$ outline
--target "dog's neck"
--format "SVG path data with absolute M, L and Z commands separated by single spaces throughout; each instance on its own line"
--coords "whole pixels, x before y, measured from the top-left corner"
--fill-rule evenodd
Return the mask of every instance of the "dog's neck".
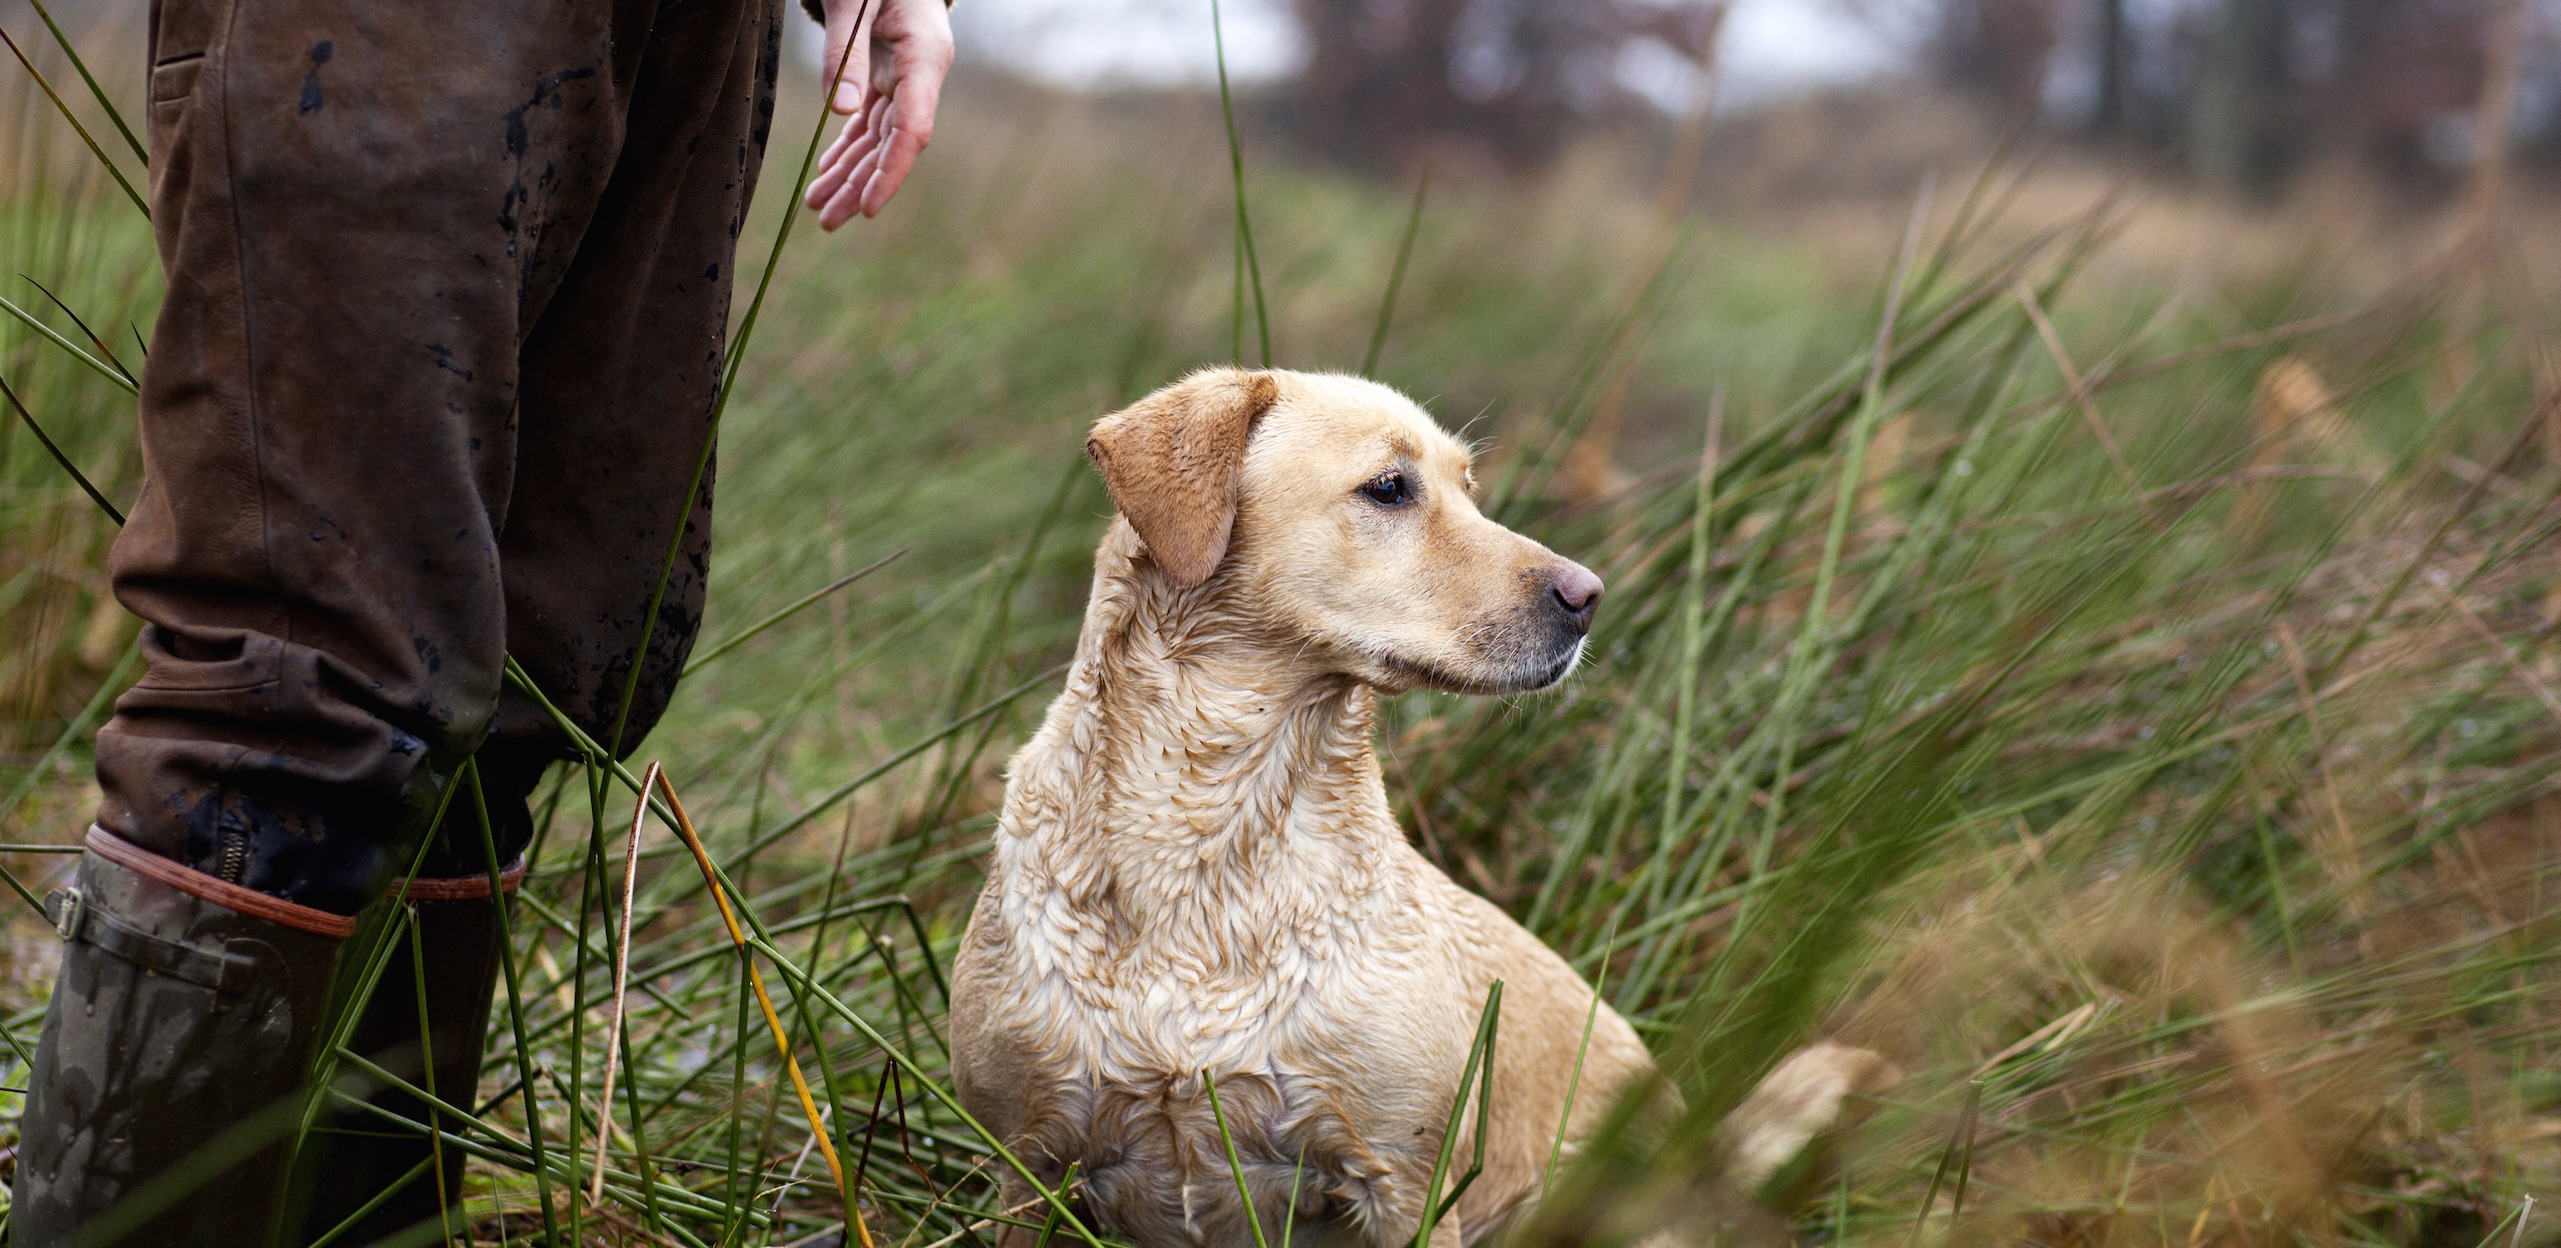
M 1371 738 L 1375 698 L 1368 686 L 1318 667 L 1297 643 L 1257 627 L 1216 588 L 1182 590 L 1146 561 L 1125 525 L 1117 525 L 1098 554 L 1092 601 L 1067 683 L 1037 737 L 1013 760 L 1003 823 L 1031 867 L 1076 898 L 1126 914 L 1156 914 L 1226 903 L 1286 876 L 1293 888 L 1364 887 L 1401 836 L 1386 801 Z

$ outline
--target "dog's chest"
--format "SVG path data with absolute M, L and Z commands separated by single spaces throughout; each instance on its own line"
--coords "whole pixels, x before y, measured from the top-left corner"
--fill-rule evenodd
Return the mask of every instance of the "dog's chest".
M 1316 1052 L 1327 1067 L 1370 1045 L 1420 1044 L 1412 1001 L 1445 972 L 1449 952 L 1427 917 L 1408 872 L 1391 854 L 1319 844 L 1294 861 L 1247 873 L 1212 871 L 1168 861 L 1153 872 L 1103 872 L 1026 845 L 1001 867 L 992 896 L 1013 981 L 1025 990 L 1017 1017 L 1046 1033 L 1036 1045 L 1102 1082 L 1151 1082 L 1167 1076 L 1195 1077 L 1199 1070 L 1283 1071 L 1305 1065 Z
M 1202 711 L 1144 733 L 1145 707 L 1090 714 L 1062 698 L 1038 739 L 1015 759 L 989 877 L 955 973 L 955 1078 L 974 1112 L 1006 1125 L 1051 1180 L 1074 1162 L 1103 1221 L 1142 1245 L 1246 1243 L 1225 1148 L 1231 1141 L 1267 1215 L 1289 1205 L 1299 1177 L 1308 1231 L 1345 1218 L 1372 1228 L 1407 1224 L 1419 1197 L 1404 1176 L 1428 1169 L 1476 1020 L 1448 900 L 1389 814 L 1361 719 L 1320 731 Z M 1223 1133 L 1206 1094 L 1213 1079 L 1228 1123 Z
M 1452 1091 L 1474 1018 L 1449 1006 L 1452 950 L 1402 861 L 1381 860 L 1374 871 L 1263 873 L 1243 881 L 1159 880 L 1112 897 L 1028 854 L 1003 866 L 976 922 L 998 921 L 1005 935 L 994 947 L 1021 995 L 1000 1007 L 1001 1029 L 1045 1076 L 1024 1089 L 1023 1121 L 1038 1152 L 1059 1166 L 1075 1160 L 1109 1223 L 1143 1243 L 1244 1243 L 1225 1144 L 1232 1141 L 1269 1217 L 1297 1193 L 1304 1243 L 1328 1242 L 1327 1224 L 1396 1224 L 1413 1198 L 1392 1176 L 1429 1161 Z M 1203 1075 L 1215 1081 L 1228 1132 L 1222 1140 Z

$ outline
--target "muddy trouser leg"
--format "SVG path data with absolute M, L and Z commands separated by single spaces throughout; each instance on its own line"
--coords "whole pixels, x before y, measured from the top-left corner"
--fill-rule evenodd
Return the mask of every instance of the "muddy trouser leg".
M 722 353 L 736 241 L 770 125 L 780 29 L 776 5 L 754 2 L 741 13 L 715 5 L 679 7 L 660 18 L 634 90 L 622 160 L 576 254 L 521 352 L 515 501 L 500 539 L 509 650 L 545 695 L 595 740 L 631 752 L 663 713 L 700 622 L 710 529 L 709 414 Z M 459 1105 L 475 1085 L 495 974 L 494 910 L 484 902 L 418 906 L 438 1096 Z M 358 1245 L 434 1217 L 460 1198 L 460 1169 L 419 1135 L 380 1139 L 382 1119 L 351 1107 L 332 1128 L 377 1135 L 367 1150 L 314 1150 L 310 1237 L 330 1230 L 382 1187 L 443 1161 L 447 1193 L 413 1180 L 343 1239 Z M 506 690 L 477 757 L 501 856 L 510 859 L 533 835 L 525 799 L 567 743 L 537 702 Z M 417 973 L 397 950 L 359 1026 L 388 1045 L 415 1044 Z M 421 879 L 486 877 L 476 812 L 453 811 L 427 848 Z M 664 576 L 667 585 L 635 679 L 633 668 L 646 611 Z M 418 1122 L 424 1106 L 387 1091 L 372 1100 Z
M 292 1135 L 242 1151 L 211 1147 L 231 1111 L 300 1097 L 326 1021 L 307 985 L 332 983 L 341 943 L 233 904 L 263 896 L 302 916 L 354 916 L 426 846 L 426 878 L 486 872 L 476 819 L 430 831 L 424 817 L 463 759 L 479 749 L 502 859 L 530 836 L 522 798 L 566 742 L 531 705 L 501 692 L 509 652 L 589 733 L 635 745 L 661 713 L 701 612 L 710 482 L 702 473 L 735 245 L 770 117 L 779 25 L 773 1 L 484 0 L 417 6 L 342 0 L 156 0 L 150 93 L 153 221 L 169 286 L 143 379 L 139 417 L 147 486 L 110 559 L 118 597 L 145 620 L 146 673 L 99 735 L 100 834 L 173 867 L 106 905 L 125 918 L 73 929 L 24 1119 L 11 1241 L 22 1248 L 81 1242 L 263 1244 L 283 1216 L 281 1169 Z M 237 957 L 251 963 L 183 1002 L 150 960 Z M 427 939 L 423 958 L 488 992 L 479 938 Z M 82 865 L 84 897 L 133 873 L 93 852 Z M 644 654 L 643 623 L 671 543 L 680 550 Z M 96 935 L 136 926 L 132 909 L 159 944 Z

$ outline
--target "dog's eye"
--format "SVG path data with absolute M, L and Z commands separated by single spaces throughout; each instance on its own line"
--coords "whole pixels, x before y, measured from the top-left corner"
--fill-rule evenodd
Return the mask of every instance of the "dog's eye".
M 1359 492 L 1372 501 L 1383 506 L 1400 506 L 1413 500 L 1414 495 L 1409 480 L 1403 473 L 1390 471 L 1374 478 L 1360 487 Z

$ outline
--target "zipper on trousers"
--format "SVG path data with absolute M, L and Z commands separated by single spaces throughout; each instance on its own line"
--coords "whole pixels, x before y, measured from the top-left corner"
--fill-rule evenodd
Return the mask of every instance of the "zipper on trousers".
M 213 874 L 227 882 L 241 885 L 245 880 L 249 845 L 247 835 L 240 829 L 227 826 L 221 829 L 216 849 Z

